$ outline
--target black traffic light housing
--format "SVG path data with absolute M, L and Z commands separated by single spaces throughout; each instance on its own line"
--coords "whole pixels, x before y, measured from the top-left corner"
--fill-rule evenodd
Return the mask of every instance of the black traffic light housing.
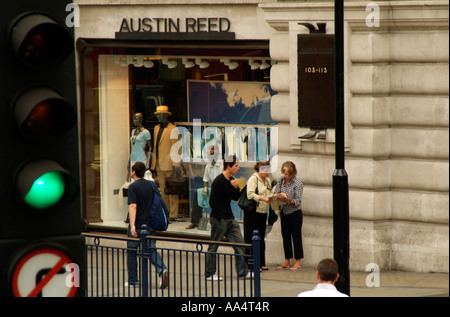
M 10 275 L 14 268 L 16 258 L 28 259 L 25 249 L 38 245 L 43 247 L 35 253 L 45 258 L 46 244 L 67 254 L 82 268 L 84 264 L 84 238 L 80 235 L 82 226 L 79 187 L 79 139 L 77 119 L 77 105 L 74 30 L 65 24 L 67 15 L 66 6 L 72 1 L 36 0 L 17 0 L 0 3 L 0 227 L 0 296 L 15 295 L 11 290 Z M 83 284 L 72 294 L 79 296 L 83 294 Z M 44 288 L 40 294 L 50 293 Z
M 16 17 L 9 25 L 7 32 L 8 41 L 10 43 L 9 47 L 12 51 L 13 55 L 23 63 L 31 67 L 38 66 L 42 66 L 59 62 L 71 55 L 73 48 L 73 41 L 68 34 L 66 29 L 51 16 L 44 12 L 36 10 L 23 13 Z

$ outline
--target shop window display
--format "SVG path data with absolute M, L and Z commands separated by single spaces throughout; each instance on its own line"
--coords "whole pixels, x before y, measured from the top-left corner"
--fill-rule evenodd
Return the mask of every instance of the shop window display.
M 125 49 L 113 51 L 104 49 L 95 49 L 83 56 L 82 105 L 83 170 L 85 206 L 83 211 L 84 217 L 90 224 L 97 223 L 125 228 L 128 208 L 125 193 L 129 182 L 128 171 L 133 155 L 143 156 L 147 165 L 154 150 L 154 130 L 159 123 L 156 113 L 157 107 L 166 106 L 169 114 L 168 120 L 178 128 L 173 146 L 175 158 L 189 178 L 190 193 L 180 199 L 189 200 L 189 209 L 177 215 L 188 223 L 194 197 L 199 189 L 203 189 L 203 177 L 206 164 L 210 161 L 208 148 L 214 145 L 219 149 L 217 158 L 222 159 L 227 154 L 237 154 L 241 168 L 237 176 L 243 185 L 253 172 L 252 167 L 255 161 L 269 159 L 277 154 L 276 142 L 272 142 L 277 131 L 276 124 L 270 117 L 270 98 L 277 93 L 271 90 L 268 80 L 270 69 L 252 70 L 246 59 L 238 60 L 231 70 L 220 57 L 207 59 L 208 67 L 197 65 L 188 68 L 185 57 L 165 59 L 163 55 L 151 55 L 159 57 L 151 60 L 137 58 L 138 54 L 129 54 Z M 232 208 L 237 219 L 242 219 L 242 213 L 236 203 Z M 207 78 L 223 74 L 224 80 L 210 80 Z M 142 152 L 138 154 L 135 147 L 138 143 Z M 176 66 L 169 61 L 176 61 Z

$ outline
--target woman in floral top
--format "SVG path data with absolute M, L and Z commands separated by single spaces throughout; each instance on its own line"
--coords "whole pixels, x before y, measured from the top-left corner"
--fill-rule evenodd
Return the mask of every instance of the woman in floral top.
M 301 232 L 303 217 L 301 204 L 303 191 L 303 183 L 296 177 L 297 173 L 297 170 L 293 162 L 288 161 L 282 164 L 281 171 L 282 175 L 277 182 L 275 193 L 279 201 L 285 203 L 280 206 L 281 212 L 280 212 L 282 236 L 283 240 L 283 245 L 285 256 L 285 260 L 283 264 L 277 267 L 277 269 L 284 269 L 297 270 L 301 268 L 300 261 L 303 257 L 302 236 Z M 295 255 L 295 263 L 291 268 L 290 263 L 290 259 Z M 294 250 L 292 250 L 292 241 L 294 246 Z

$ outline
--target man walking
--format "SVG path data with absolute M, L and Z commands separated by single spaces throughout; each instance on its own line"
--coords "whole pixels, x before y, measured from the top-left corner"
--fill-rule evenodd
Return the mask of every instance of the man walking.
M 211 231 L 211 241 L 220 241 L 225 237 L 229 242 L 240 243 L 245 243 L 241 233 L 239 224 L 235 219 L 231 209 L 231 200 L 238 200 L 240 196 L 240 191 L 238 183 L 232 176 L 238 172 L 239 166 L 235 156 L 228 156 L 224 161 L 223 172 L 215 178 L 211 186 L 211 191 L 209 203 L 212 209 L 210 217 Z M 216 256 L 211 253 L 216 253 L 219 245 L 211 244 L 208 249 L 206 260 L 206 276 L 207 280 L 223 280 L 216 273 Z M 249 272 L 243 256 L 245 253 L 244 249 L 238 247 L 234 247 L 236 258 L 236 268 L 240 277 L 251 277 L 251 272 Z
M 156 233 L 154 229 L 150 227 L 149 223 L 150 217 L 150 211 L 153 201 L 153 187 L 151 183 L 143 178 L 145 173 L 146 168 L 144 162 L 137 162 L 133 164 L 131 175 L 134 181 L 128 188 L 128 195 L 129 215 L 130 221 L 128 229 L 128 237 L 141 237 L 141 228 L 143 224 L 147 224 L 149 235 L 155 235 Z M 168 284 L 168 271 L 160 255 L 156 250 L 156 241 L 153 239 L 147 239 L 147 249 L 150 250 L 150 261 L 156 268 L 157 273 L 161 276 L 160 287 L 165 289 Z M 137 252 L 129 249 L 137 249 L 140 243 L 136 241 L 127 241 L 128 253 L 127 252 L 128 267 L 128 283 L 125 283 L 126 286 L 131 285 L 135 286 L 139 285 L 137 277 Z

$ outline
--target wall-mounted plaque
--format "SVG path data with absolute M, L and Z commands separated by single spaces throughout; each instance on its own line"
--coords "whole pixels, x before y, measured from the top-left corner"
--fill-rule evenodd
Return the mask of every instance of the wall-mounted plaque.
M 334 35 L 322 34 L 298 34 L 298 123 L 299 127 L 334 128 L 334 105 L 335 101 L 334 94 Z

